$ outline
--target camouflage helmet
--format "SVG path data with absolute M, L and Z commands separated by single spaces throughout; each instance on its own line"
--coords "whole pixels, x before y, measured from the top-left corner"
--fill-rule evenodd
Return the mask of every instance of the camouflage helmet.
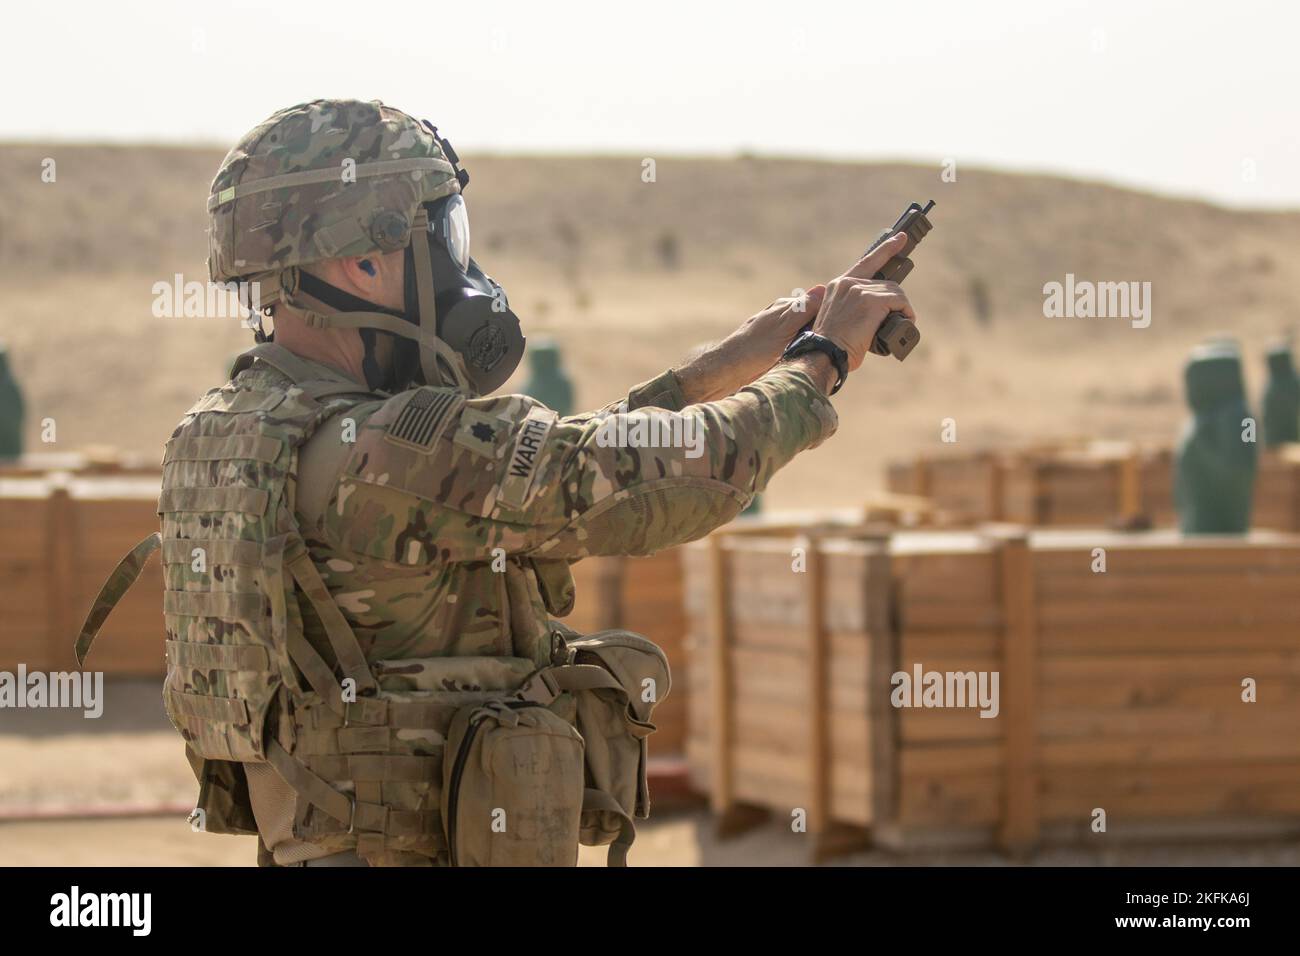
M 453 168 L 432 131 L 407 114 L 376 101 L 318 100 L 279 111 L 243 137 L 227 154 L 211 186 L 208 272 L 212 281 L 229 281 L 331 258 L 357 256 L 404 248 L 419 205 L 461 190 Z
M 430 384 L 447 377 L 436 372 L 435 355 L 460 379 L 457 354 L 437 338 L 432 294 L 419 296 L 420 324 L 374 311 L 324 315 L 294 300 L 299 281 L 297 267 L 326 259 L 392 252 L 426 240 L 422 205 L 460 191 L 467 178 L 435 128 L 376 100 L 317 100 L 278 111 L 243 137 L 225 157 L 213 181 L 207 206 L 210 218 L 208 271 L 213 282 L 257 281 L 262 306 L 282 301 L 302 310 L 310 326 L 373 329 L 415 340 L 420 346 L 421 363 Z

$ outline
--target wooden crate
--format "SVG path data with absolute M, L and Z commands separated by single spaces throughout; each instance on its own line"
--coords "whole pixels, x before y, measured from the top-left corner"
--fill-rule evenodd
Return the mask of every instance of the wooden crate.
M 839 824 L 867 827 L 879 843 L 898 847 L 996 845 L 1017 852 L 1045 840 L 1092 839 L 1093 810 L 1104 809 L 1111 834 L 1229 834 L 1248 826 L 1300 832 L 1300 607 L 1293 597 L 1300 570 L 1300 538 L 1259 532 L 1243 538 L 1184 539 L 1171 532 L 1035 531 L 993 526 L 969 532 L 901 532 L 886 539 L 851 534 L 751 537 L 721 534 L 685 549 L 691 682 L 688 754 L 693 779 L 724 818 L 749 804 L 787 815 L 803 808 L 820 846 Z M 891 677 L 919 665 L 926 671 L 999 674 L 999 715 L 983 718 L 976 708 L 896 708 L 890 703 Z M 1242 680 L 1258 682 L 1258 703 L 1242 703 Z M 792 570 L 792 551 L 808 547 L 807 571 Z M 1093 571 L 1098 547 L 1105 550 L 1106 572 Z
M 669 549 L 647 557 L 597 557 L 584 559 L 573 566 L 577 596 L 573 612 L 563 620 L 565 624 L 585 633 L 611 628 L 624 628 L 643 635 L 658 644 L 667 655 L 672 675 L 672 688 L 667 698 L 655 709 L 654 720 L 658 729 L 650 739 L 652 753 L 657 757 L 681 755 L 684 751 L 689 680 L 685 658 L 685 618 L 682 603 L 682 567 L 679 549 Z
M 96 475 L 127 475 L 152 476 L 161 474 L 161 464 L 137 454 L 124 454 L 107 447 L 92 447 L 73 452 L 32 452 L 13 458 L 0 458 L 0 478 L 19 477 L 44 477 L 56 472 L 68 472 L 83 476 Z
M 981 452 L 963 456 L 920 457 L 916 461 L 888 466 L 886 480 L 890 492 L 925 496 L 932 502 L 943 526 L 968 527 L 985 521 L 1006 521 L 1038 527 L 1070 528 L 1147 526 L 1160 528 L 1178 525 L 1173 492 L 1173 452 L 1166 448 L 1145 447 L 1123 442 L 1092 442 L 996 453 Z M 1254 496 L 1252 528 L 1300 532 L 1300 446 L 1261 450 Z
M 1261 453 L 1253 500 L 1252 527 L 1292 532 L 1300 530 L 1300 445 L 1289 445 L 1265 450 Z
M 684 605 L 685 577 L 693 571 L 686 565 L 684 548 L 670 548 L 649 557 L 595 557 L 583 559 L 572 566 L 577 596 L 574 609 L 563 623 L 584 633 L 621 626 L 650 638 L 666 652 L 672 673 L 672 688 L 669 697 L 655 710 L 656 733 L 650 738 L 652 755 L 671 757 L 684 755 L 692 713 L 691 700 L 696 694 L 695 673 L 688 660 L 687 616 Z M 826 530 L 856 525 L 863 515 L 856 509 L 772 512 L 737 519 L 727 527 L 733 532 L 750 533 L 763 529 L 776 533 L 810 525 Z
M 138 541 L 157 528 L 158 480 L 146 477 L 97 477 L 57 474 L 33 478 L 0 478 L 0 528 L 6 547 L 0 558 L 0 589 L 5 606 L 4 641 L 0 643 L 0 670 L 12 671 L 22 662 L 29 670 L 66 671 L 77 669 L 72 647 L 86 611 L 116 564 Z M 108 621 L 100 638 L 112 650 L 89 662 L 94 669 L 110 675 L 162 675 L 165 670 L 161 594 L 163 587 L 161 568 L 154 560 Z
M 917 457 L 916 461 L 888 466 L 886 480 L 887 490 L 892 493 L 930 498 L 942 514 L 942 522 L 952 525 L 964 525 L 983 521 L 1000 520 L 1003 497 L 1002 486 L 1004 463 L 999 455 L 988 451 L 968 455 L 956 454 Z

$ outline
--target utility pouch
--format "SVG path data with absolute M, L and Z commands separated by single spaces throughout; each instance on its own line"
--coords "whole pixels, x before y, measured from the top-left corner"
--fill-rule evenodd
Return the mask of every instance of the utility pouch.
M 576 866 L 580 820 L 584 801 L 583 740 L 571 723 L 541 703 L 502 699 L 462 708 L 453 718 L 448 732 L 443 771 L 442 811 L 452 866 Z
M 519 695 L 522 699 L 548 703 L 567 692 L 576 702 L 575 724 L 584 741 L 586 792 L 581 820 L 581 843 L 591 846 L 610 845 L 609 865 L 623 865 L 635 834 L 632 819 L 650 814 L 647 780 L 647 737 L 656 729 L 650 720 L 654 706 L 669 694 L 671 675 L 663 650 L 648 639 L 626 630 L 609 630 L 583 637 L 563 628 L 568 664 L 541 669 L 524 685 Z

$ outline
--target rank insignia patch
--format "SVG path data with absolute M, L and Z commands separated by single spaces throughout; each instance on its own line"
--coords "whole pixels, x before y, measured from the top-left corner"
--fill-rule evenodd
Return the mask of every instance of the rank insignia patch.
M 472 407 L 466 407 L 461 412 L 458 426 L 453 437 L 454 442 L 478 455 L 490 458 L 497 458 L 500 454 L 499 449 L 510 432 L 510 423 Z

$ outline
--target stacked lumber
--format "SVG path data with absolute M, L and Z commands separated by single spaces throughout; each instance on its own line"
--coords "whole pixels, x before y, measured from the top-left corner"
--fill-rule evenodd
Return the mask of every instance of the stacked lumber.
M 125 454 L 109 447 L 90 446 L 75 452 L 33 452 L 13 458 L 0 458 L 0 477 L 39 477 L 56 472 L 68 472 L 85 475 L 158 475 L 162 472 L 160 464 L 138 455 Z
M 888 683 L 882 683 L 888 600 L 883 545 L 874 538 L 823 540 L 815 529 L 811 535 L 771 538 L 768 531 L 721 535 L 685 548 L 690 681 L 688 757 L 694 786 L 708 792 L 719 813 L 738 802 L 805 810 L 814 831 L 829 818 L 863 826 L 872 822 L 872 799 L 882 792 L 876 762 L 888 749 L 872 737 L 873 726 L 864 717 L 888 706 Z M 723 728 L 726 761 L 711 759 L 718 726 Z M 726 631 L 725 646 L 710 640 L 717 627 Z M 809 642 L 810 628 L 820 640 Z
M 117 563 L 139 540 L 159 527 L 156 511 L 160 482 L 155 478 L 124 476 L 74 476 L 58 473 L 37 478 L 0 478 L 0 536 L 7 546 L 0 555 L 0 591 L 4 596 L 6 638 L 0 646 L 0 670 L 14 671 L 21 662 L 30 670 L 76 670 L 72 646 L 86 610 Z M 93 657 L 89 666 L 110 675 L 159 675 L 164 672 L 163 623 L 160 595 L 164 585 L 157 561 L 147 565 L 139 585 L 120 603 L 99 637 L 112 652 Z
M 1261 452 L 1253 500 L 1252 527 L 1283 531 L 1300 531 L 1300 445 L 1286 445 Z
M 667 656 L 672 674 L 672 688 L 667 698 L 656 708 L 654 716 L 657 732 L 649 739 L 654 756 L 680 755 L 685 745 L 688 683 L 685 655 L 685 621 L 682 603 L 682 568 L 679 549 L 669 549 L 647 557 L 596 557 L 584 559 L 572 566 L 577 596 L 574 609 L 563 621 L 566 625 L 586 634 L 610 628 L 622 628 L 641 634 L 658 644 Z
M 590 557 L 571 566 L 577 595 L 574 609 L 564 620 L 565 624 L 585 634 L 609 628 L 624 628 L 646 636 L 660 646 L 667 655 L 672 675 L 672 693 L 655 710 L 656 733 L 650 738 L 654 756 L 678 756 L 685 752 L 689 723 L 692 718 L 690 702 L 695 695 L 693 670 L 688 663 L 687 615 L 684 606 L 684 576 L 691 573 L 685 562 L 685 548 L 671 548 L 648 557 Z M 809 525 L 826 528 L 851 526 L 859 522 L 862 514 L 850 508 L 837 511 L 793 511 L 761 514 L 738 519 L 728 526 L 732 531 L 781 530 Z
M 1140 506 L 1136 471 L 1137 463 L 1128 449 L 1105 445 L 1091 445 L 1081 449 L 1063 449 L 1052 453 L 1023 455 L 1004 462 L 1003 493 L 1000 515 L 1002 520 L 1038 526 L 1103 526 L 1137 512 Z
M 1173 452 L 1166 448 L 1151 448 L 1125 442 L 1074 442 L 1034 449 L 964 455 L 920 456 L 916 461 L 888 466 L 885 483 L 891 493 L 928 497 L 944 527 L 967 527 L 986 521 L 1005 521 L 1037 527 L 1072 528 L 1097 527 L 1172 527 L 1178 525 L 1173 492 Z M 1255 493 L 1252 527 L 1300 532 L 1300 445 L 1261 451 Z
M 1138 477 L 1140 512 L 1148 518 L 1152 528 L 1169 528 L 1178 526 L 1178 518 L 1174 498 L 1174 455 L 1171 448 L 1150 448 L 1139 451 L 1137 471 Z
M 1300 539 L 1258 533 L 1245 540 L 1199 540 L 1191 547 L 1171 533 L 1133 538 L 1082 541 L 1078 535 L 1035 537 L 1033 562 L 1040 688 L 1038 763 L 1041 824 L 1084 835 L 1095 807 L 1105 809 L 1111 830 L 1187 820 L 1216 824 L 1300 816 L 1300 604 L 1295 600 L 1300 572 Z M 1092 547 L 1106 547 L 1106 573 L 1092 572 Z M 1242 702 L 1243 679 L 1257 681 L 1257 703 Z
M 930 498 L 942 513 L 946 524 L 962 525 L 991 520 L 1000 520 L 1004 465 L 999 455 L 987 451 L 969 455 L 949 454 L 929 457 L 921 456 L 915 462 L 891 465 L 887 472 L 887 490 L 892 493 Z
M 996 540 L 975 534 L 946 533 L 926 535 L 897 535 L 889 546 L 893 599 L 888 673 L 923 671 L 998 671 L 1006 622 L 1001 602 L 1001 582 Z M 889 829 L 988 828 L 997 823 L 1004 797 L 1000 760 L 1005 718 L 980 718 L 978 709 L 890 708 L 881 718 L 897 743 L 891 768 L 896 780 L 876 822 L 877 838 L 888 840 Z
M 1173 532 L 1037 531 L 987 527 L 972 531 L 898 532 L 885 539 L 850 531 L 754 536 L 723 533 L 684 549 L 691 689 L 687 753 L 693 781 L 723 817 L 748 804 L 786 815 L 803 808 L 815 835 L 844 824 L 869 828 L 876 842 L 897 847 L 997 845 L 1019 851 L 1040 842 L 1093 838 L 1094 810 L 1105 810 L 1108 833 L 1215 835 L 1271 827 L 1300 832 L 1300 605 L 1294 600 L 1300 572 L 1300 537 L 1257 532 L 1242 538 L 1183 539 Z M 978 707 L 895 707 L 890 700 L 893 674 L 923 672 L 999 675 L 998 713 L 985 718 Z M 808 547 L 807 571 L 792 569 L 792 551 Z M 1244 679 L 1257 681 L 1257 703 L 1242 701 Z

